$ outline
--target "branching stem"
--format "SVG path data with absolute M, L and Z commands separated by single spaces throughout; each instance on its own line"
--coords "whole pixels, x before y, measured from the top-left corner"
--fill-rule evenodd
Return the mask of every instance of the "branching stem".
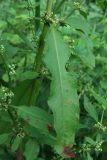
M 44 49 L 44 44 L 45 46 L 44 40 L 48 30 L 49 25 L 46 23 L 44 23 L 43 29 L 41 34 L 40 37 L 38 47 L 36 58 L 36 61 L 35 70 L 38 74 L 39 73 L 41 68 L 42 58 L 43 53 Z M 32 84 L 34 89 L 32 91 L 29 101 L 29 105 L 33 105 L 34 104 L 39 93 L 40 88 L 43 78 L 43 77 L 39 78 L 36 78 L 38 79 L 34 80 Z M 48 0 L 47 3 L 46 11 L 46 15 L 49 15 L 50 17 L 52 8 L 53 2 L 53 0 Z

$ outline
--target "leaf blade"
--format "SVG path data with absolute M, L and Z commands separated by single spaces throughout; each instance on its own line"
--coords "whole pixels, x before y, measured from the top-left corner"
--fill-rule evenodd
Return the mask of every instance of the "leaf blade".
M 5 143 L 8 139 L 9 135 L 8 133 L 3 133 L 5 134 L 1 134 L 0 137 L 0 145 Z
M 79 116 L 78 97 L 76 92 L 76 88 L 75 81 L 68 73 L 65 68 L 66 62 L 68 61 L 70 53 L 68 47 L 67 47 L 58 31 L 53 27 L 51 27 L 46 40 L 47 44 L 47 52 L 45 57 L 44 60 L 49 69 L 52 74 L 51 93 L 48 103 L 53 112 L 54 118 L 54 125 L 57 135 L 57 143 L 55 147 L 56 150 L 60 153 L 62 152 L 63 148 L 63 147 L 68 145 L 73 144 L 76 130 L 77 128 Z
M 41 132 L 45 134 L 49 134 L 48 132 L 47 125 L 50 123 L 52 123 L 52 116 L 46 112 L 42 109 L 38 107 L 33 106 L 29 107 L 25 106 L 21 106 L 17 108 L 17 113 L 19 117 L 24 119 L 27 123 L 41 131 Z
M 89 100 L 87 96 L 84 96 L 84 107 L 85 109 L 93 119 L 97 122 L 98 122 L 98 115 L 94 107 L 91 103 L 90 101 L 89 103 Z

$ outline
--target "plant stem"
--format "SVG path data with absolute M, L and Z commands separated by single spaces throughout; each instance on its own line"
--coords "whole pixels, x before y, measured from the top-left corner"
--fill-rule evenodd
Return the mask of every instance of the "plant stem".
M 53 0 L 48 0 L 47 3 L 47 8 L 46 9 L 47 15 L 50 15 L 51 13 L 53 2 Z
M 105 110 L 103 109 L 100 122 L 102 125 L 104 114 Z
M 49 25 L 46 23 L 44 23 L 43 29 L 40 37 L 38 47 L 36 59 L 36 64 L 35 69 L 36 73 L 39 73 L 41 68 L 42 58 L 43 53 L 45 44 L 44 40 L 48 30 Z M 34 104 L 39 93 L 40 88 L 43 78 L 43 77 L 39 78 L 36 78 L 38 79 L 34 80 L 32 84 L 33 84 L 33 88 L 34 88 L 32 91 L 29 101 L 29 105 L 33 105 Z M 48 15 L 52 14 L 51 13 L 53 2 L 53 0 L 49 0 L 47 1 L 46 14 Z
M 38 48 L 38 50 L 36 58 L 36 67 L 35 68 L 36 72 L 39 72 L 40 70 L 40 68 L 42 60 L 42 56 L 44 48 L 44 41 L 46 34 L 48 30 L 48 26 L 45 22 L 42 33 L 40 37 Z M 53 1 L 54 0 L 49 0 L 47 1 L 46 14 L 49 15 L 50 15 L 52 7 Z
M 40 24 L 40 0 L 36 0 L 35 11 L 35 32 L 37 36 L 39 30 Z
M 11 108 L 9 108 L 8 111 L 8 113 L 11 119 L 16 130 L 17 130 L 17 123 L 16 118 L 13 114 Z
M 15 128 L 16 129 L 17 129 L 17 125 L 16 118 L 12 112 L 13 112 L 13 108 L 12 110 L 10 106 L 9 106 L 8 110 L 7 110 L 10 117 L 12 121 Z M 8 74 L 9 82 L 9 91 L 10 89 L 11 81 L 11 77 L 10 76 L 8 67 L 6 62 L 5 61 L 5 60 L 2 54 L 0 55 L 2 59 L 2 60 L 4 63 L 5 68 Z

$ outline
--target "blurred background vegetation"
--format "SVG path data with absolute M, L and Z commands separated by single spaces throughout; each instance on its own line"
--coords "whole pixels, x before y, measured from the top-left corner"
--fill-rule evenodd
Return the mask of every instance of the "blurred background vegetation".
M 71 16 L 71 25 L 73 22 L 73 28 L 68 25 L 63 26 L 65 27 L 60 26 L 59 29 L 62 33 L 71 50 L 71 56 L 67 66 L 67 69 L 75 75 L 77 79 L 79 100 L 80 104 L 80 127 L 76 136 L 76 143 L 74 146 L 73 152 L 75 152 L 76 156 L 75 160 L 107 160 L 107 109 L 106 111 L 107 105 L 107 0 L 66 0 L 60 8 L 58 8 L 61 0 L 56 0 L 55 5 L 55 18 L 61 20 L 65 19 L 64 24 L 68 23 Z M 36 53 L 38 40 L 43 26 L 43 16 L 45 12 L 46 0 L 40 0 L 40 10 L 38 10 L 38 4 L 39 0 L 0 0 L 0 85 L 7 88 L 11 88 L 15 95 L 12 104 L 27 104 L 27 95 L 24 90 L 25 80 L 28 79 L 28 75 L 32 80 L 35 75 L 28 72 L 33 70 L 35 62 L 34 61 Z M 48 76 L 44 74 L 44 79 L 37 103 L 42 107 L 47 110 L 47 96 L 49 91 L 49 87 L 50 81 Z M 52 149 L 49 144 L 44 145 L 46 146 L 41 146 L 38 158 L 34 160 L 60 160 L 60 157 L 57 156 Z M 0 160 L 23 160 L 24 158 L 20 152 L 18 151 L 14 153 L 9 150 L 11 149 L 1 146 L 0 149 Z M 0 117 L 0 133 L 7 132 L 11 130 L 11 126 L 6 113 L 2 113 Z M 19 92 L 21 88 L 22 99 L 19 100 L 20 95 Z M 8 75 L 8 71 L 11 78 L 11 84 Z M 43 65 L 43 73 L 46 71 Z M 6 120 L 4 120 L 3 116 L 7 116 Z M 76 19 L 72 18 L 72 17 L 76 15 Z M 7 69 L 10 64 L 11 67 Z M 83 34 L 84 31 L 85 37 Z M 27 83 L 29 84 L 29 80 Z

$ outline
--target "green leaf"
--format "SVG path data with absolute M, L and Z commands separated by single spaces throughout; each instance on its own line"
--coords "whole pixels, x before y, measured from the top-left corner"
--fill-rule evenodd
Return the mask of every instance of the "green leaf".
M 85 141 L 92 145 L 95 145 L 96 143 L 93 139 L 89 137 L 85 137 Z
M 107 90 L 107 82 L 106 81 L 102 81 L 101 79 L 100 83 L 101 87 L 106 90 Z
M 5 143 L 8 139 L 9 135 L 8 133 L 3 133 L 5 134 L 1 134 L 0 137 L 0 145 Z
M 2 20 L 0 20 L 0 29 L 6 28 L 6 22 Z
M 56 151 L 60 153 L 62 152 L 64 146 L 65 147 L 66 146 L 74 143 L 75 133 L 78 127 L 79 112 L 78 101 L 77 90 L 76 85 L 76 81 L 73 76 L 69 75 L 65 68 L 66 62 L 68 61 L 70 53 L 68 48 L 64 41 L 63 42 L 63 38 L 57 30 L 53 27 L 51 27 L 49 31 L 46 39 L 46 43 L 47 47 L 45 53 L 46 54 L 44 60 L 49 69 L 52 74 L 51 90 L 50 97 L 48 103 L 53 113 L 54 117 L 54 124 L 55 130 L 57 134 L 57 143 L 55 147 Z
M 14 95 L 13 104 L 16 105 L 25 105 L 29 103 L 29 99 L 31 92 L 33 83 L 32 80 L 23 80 L 25 81 L 21 81 L 20 84 L 19 82 L 15 88 L 14 93 L 15 97 Z
M 77 54 L 77 55 L 85 65 L 91 68 L 95 67 L 95 57 L 93 53 L 93 46 L 92 42 L 89 38 L 88 36 L 82 35 L 80 39 L 79 39 L 75 48 L 75 50 Z
M 15 56 L 18 51 L 18 48 L 16 47 L 11 46 L 13 45 L 7 44 L 5 46 L 6 53 L 8 57 L 7 56 L 8 59 L 13 57 L 14 56 Z
M 33 127 L 30 125 L 26 124 L 24 127 L 25 134 L 26 132 L 27 134 L 28 135 L 33 138 L 36 138 L 40 144 L 46 144 L 52 146 L 55 144 L 56 138 L 50 134 L 46 134 L 46 135 L 34 127 Z
M 42 133 L 46 134 L 50 133 L 48 131 L 47 125 L 51 123 L 52 123 L 52 116 L 46 112 L 42 109 L 38 107 L 32 107 L 34 106 L 29 107 L 25 106 L 19 106 L 17 109 L 18 116 L 24 119 L 27 123 L 36 128 L 40 130 Z
M 36 160 L 37 156 L 39 152 L 39 145 L 38 144 L 35 140 L 31 139 L 26 143 L 25 148 L 24 155 L 26 158 L 26 160 Z
M 79 11 L 81 15 L 85 18 L 84 20 L 88 19 L 87 18 L 87 13 L 83 10 L 80 8 Z
M 95 108 L 91 103 L 90 101 L 89 103 L 89 100 L 87 96 L 85 94 L 84 99 L 84 107 L 85 109 L 93 119 L 97 122 L 98 122 L 98 115 L 95 109 Z
M 107 109 L 107 100 L 105 98 L 98 94 L 92 89 L 90 90 L 95 99 L 101 104 L 103 109 Z
M 2 78 L 5 82 L 9 82 L 9 77 L 7 73 L 6 73 L 4 74 L 3 74 Z
M 76 16 L 72 15 L 74 16 L 69 17 L 67 21 L 68 24 L 75 29 L 78 29 L 87 34 L 90 32 L 90 27 L 87 20 L 82 16 L 80 15 L 74 15 Z
M 22 141 L 22 137 L 18 136 L 15 137 L 17 138 L 15 138 L 13 143 L 11 147 L 12 151 L 14 152 L 19 148 L 20 144 Z
M 33 44 L 24 33 L 18 30 L 13 26 L 15 25 L 12 25 L 8 20 L 7 22 L 8 24 L 15 32 L 24 42 L 28 48 L 32 50 L 34 53 L 35 51 L 35 49 Z
M 28 80 L 21 81 L 18 83 L 14 90 L 14 95 L 13 104 L 16 105 L 28 105 L 30 101 L 30 98 L 32 94 L 32 90 L 34 87 L 35 83 L 35 79 L 26 79 Z
M 25 71 L 27 72 L 19 73 L 18 72 L 16 79 L 21 80 L 19 81 L 23 81 L 29 79 L 33 79 L 37 77 L 37 73 L 33 71 Z
M 93 160 L 93 159 L 90 154 L 90 153 L 87 152 L 87 160 Z

